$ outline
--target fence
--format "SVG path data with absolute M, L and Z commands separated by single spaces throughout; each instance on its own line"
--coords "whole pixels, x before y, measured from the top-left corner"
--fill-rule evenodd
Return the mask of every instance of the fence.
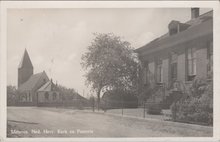
M 80 109 L 83 109 L 85 107 L 91 107 L 91 105 L 87 100 L 77 99 L 73 99 L 75 100 L 70 100 L 56 101 L 52 102 L 54 101 L 48 102 L 50 101 L 46 102 L 23 102 L 15 101 L 12 103 L 7 103 L 7 106 L 31 106 L 46 107 L 72 107 Z
M 126 107 L 127 104 L 127 106 L 132 104 L 134 106 L 134 103 L 130 102 L 120 101 L 106 101 L 104 102 L 108 105 L 103 107 L 103 103 L 100 108 L 105 112 L 108 113 L 115 113 L 118 115 L 129 115 L 137 117 L 146 118 L 153 118 L 177 122 L 194 124 L 205 125 L 212 125 L 213 118 L 212 114 L 213 116 L 211 109 L 208 113 L 205 108 L 201 108 L 198 112 L 199 107 L 198 109 L 194 107 L 194 108 L 188 104 L 184 104 L 187 106 L 183 106 L 180 109 L 180 105 L 176 102 L 172 103 L 172 105 L 167 109 L 163 109 L 163 106 L 167 106 L 171 104 L 163 103 L 147 102 L 135 107 Z M 93 104 L 92 110 L 95 111 L 96 105 L 97 104 Z M 202 106 L 203 104 L 198 102 L 197 106 Z M 114 106 L 107 106 L 110 104 L 118 104 Z

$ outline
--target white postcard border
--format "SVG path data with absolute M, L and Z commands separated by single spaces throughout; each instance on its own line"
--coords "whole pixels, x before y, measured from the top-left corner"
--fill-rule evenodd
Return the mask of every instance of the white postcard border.
M 18 1 L 5 1 L 1 3 L 1 33 L 0 64 L 1 62 L 0 71 L 0 81 L 1 79 L 0 88 L 1 93 L 0 98 L 0 107 L 1 111 L 0 116 L 0 136 L 6 141 L 42 141 L 168 141 L 166 140 L 173 141 L 219 141 L 220 137 L 220 95 L 220 87 L 218 87 L 218 83 L 220 83 L 220 49 L 220 39 L 220 25 L 220 3 L 217 1 L 117 1 L 64 1 L 66 2 L 58 1 Z M 205 137 L 179 137 L 171 138 L 173 137 L 143 138 L 6 138 L 6 128 L 7 122 L 6 118 L 7 114 L 6 99 L 7 73 L 7 9 L 10 8 L 166 8 L 164 7 L 172 8 L 195 7 L 202 7 L 213 8 L 214 12 L 214 26 L 213 30 L 214 46 L 214 73 L 214 116 L 213 137 L 209 138 Z

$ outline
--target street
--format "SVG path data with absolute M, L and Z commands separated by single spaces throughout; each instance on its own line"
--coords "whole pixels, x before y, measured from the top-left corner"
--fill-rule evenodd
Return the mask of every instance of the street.
M 212 127 L 203 126 L 178 123 L 162 121 L 157 121 L 132 118 L 119 116 L 109 115 L 102 113 L 93 113 L 90 109 L 89 111 L 58 108 L 52 108 L 30 107 L 8 107 L 7 112 L 7 117 L 8 123 L 7 127 L 8 137 L 176 137 L 180 136 L 193 137 L 208 137 L 212 136 Z

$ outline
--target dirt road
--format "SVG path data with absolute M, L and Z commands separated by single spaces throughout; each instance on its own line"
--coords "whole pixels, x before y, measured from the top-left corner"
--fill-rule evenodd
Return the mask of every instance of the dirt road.
M 7 117 L 8 121 L 7 129 L 8 133 L 8 137 L 169 137 L 184 136 L 191 137 L 212 136 L 212 128 L 210 127 L 198 126 L 181 124 L 177 123 L 170 123 L 163 121 L 144 120 L 140 119 L 108 115 L 100 113 L 84 112 L 86 111 L 64 109 L 48 108 L 26 107 L 8 107 L 8 113 Z

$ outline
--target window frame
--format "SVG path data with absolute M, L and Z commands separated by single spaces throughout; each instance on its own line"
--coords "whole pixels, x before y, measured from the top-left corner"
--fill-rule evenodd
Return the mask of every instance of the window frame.
M 49 93 L 47 92 L 44 93 L 45 99 L 45 101 L 49 101 Z
M 29 100 L 27 101 L 32 102 L 32 98 L 30 90 L 28 93 L 29 97 L 28 95 Z
M 57 99 L 57 95 L 54 91 L 53 93 L 53 100 L 56 100 Z
M 156 82 L 159 83 L 163 83 L 163 62 L 162 58 L 157 58 L 156 61 Z
M 177 80 L 178 70 L 177 72 L 178 66 L 178 54 L 175 52 L 171 52 L 170 57 L 170 78 L 172 82 L 175 82 Z M 172 67 L 176 66 L 175 67 L 175 68 Z M 175 71 L 175 75 L 174 73 Z
M 187 71 L 187 75 L 186 73 L 187 77 L 187 81 L 192 81 L 195 77 L 197 74 L 197 61 L 196 52 L 196 48 L 194 47 L 189 47 L 191 48 L 187 48 L 186 53 L 186 59 L 187 67 L 186 65 Z
M 148 61 L 146 61 L 144 62 L 143 75 L 143 84 L 146 85 L 147 85 L 149 77 L 148 76 L 148 72 L 149 68 L 148 64 L 149 66 Z

